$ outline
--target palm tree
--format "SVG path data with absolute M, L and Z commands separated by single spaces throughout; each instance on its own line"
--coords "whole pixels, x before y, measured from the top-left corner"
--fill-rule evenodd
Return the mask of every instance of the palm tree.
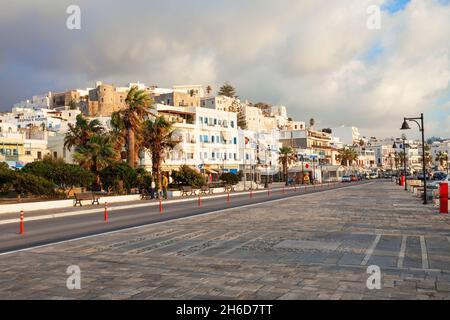
M 441 167 L 444 167 L 444 165 L 447 161 L 448 163 L 448 154 L 445 152 L 439 151 L 439 152 L 436 157 L 435 161 L 437 161 L 439 162 Z
M 110 136 L 95 134 L 84 144 L 77 147 L 74 156 L 74 160 L 79 163 L 80 166 L 91 171 L 95 175 L 97 179 L 97 184 L 99 184 L 99 172 L 106 167 L 115 160 L 115 155 L 111 141 L 111 137 Z
M 128 158 L 128 164 L 135 169 L 136 166 L 136 134 L 142 129 L 142 125 L 146 118 L 150 114 L 150 110 L 152 107 L 152 99 L 144 90 L 140 90 L 134 85 L 130 90 L 125 100 L 126 108 L 118 112 L 117 117 L 120 117 L 127 134 Z
M 398 170 L 398 169 L 401 159 L 399 155 L 399 153 L 395 152 L 394 155 L 394 159 L 396 170 L 397 172 Z
M 164 154 L 174 148 L 180 141 L 180 140 L 173 138 L 174 129 L 171 123 L 162 116 L 158 116 L 153 120 L 148 120 L 144 123 L 143 130 L 143 134 L 144 140 L 143 145 L 152 157 L 152 175 L 156 177 L 155 182 L 160 189 L 161 185 L 161 166 L 164 160 Z
M 310 128 L 313 128 L 315 124 L 315 119 L 311 118 L 309 122 L 310 126 Z
M 70 152 L 72 147 L 76 147 L 85 145 L 93 135 L 99 135 L 103 133 L 104 129 L 101 124 L 99 120 L 95 119 L 90 121 L 86 118 L 84 118 L 81 114 L 76 117 L 76 121 L 75 125 L 71 124 L 68 124 L 69 129 L 65 136 L 64 143 L 64 148 L 67 148 Z
M 278 151 L 280 152 L 279 161 L 282 166 L 283 170 L 283 175 L 287 186 L 288 182 L 288 168 L 293 162 L 297 160 L 297 158 L 292 148 L 290 147 L 283 147 Z
M 339 155 L 338 153 L 337 159 L 341 164 L 342 165 L 349 166 L 355 161 L 358 159 L 358 156 L 355 150 L 351 148 L 344 148 L 340 150 L 339 151 Z

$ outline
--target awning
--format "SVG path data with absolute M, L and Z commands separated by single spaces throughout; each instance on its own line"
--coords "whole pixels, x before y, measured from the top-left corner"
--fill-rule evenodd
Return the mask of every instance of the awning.
M 225 139 L 223 140 L 230 141 L 231 141 L 232 137 L 231 139 L 231 133 L 226 131 L 222 131 L 221 133 L 223 138 Z
M 217 174 L 219 173 L 211 169 L 207 168 L 204 169 L 204 170 L 209 173 L 213 174 Z

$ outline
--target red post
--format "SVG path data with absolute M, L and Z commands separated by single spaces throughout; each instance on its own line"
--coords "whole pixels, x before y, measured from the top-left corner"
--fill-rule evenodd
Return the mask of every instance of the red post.
M 107 222 L 108 220 L 108 214 L 107 207 L 108 203 L 106 202 L 105 201 L 104 210 L 104 221 Z
M 405 186 L 405 177 L 403 174 L 401 177 L 401 181 L 400 179 L 401 183 L 401 186 Z
M 20 213 L 20 235 L 23 235 L 24 233 L 24 214 L 22 210 Z
M 250 191 L 249 196 L 251 200 L 253 197 L 253 193 L 251 188 Z
M 162 199 L 163 198 L 159 197 L 159 209 L 160 213 L 163 213 L 164 209 L 163 211 L 163 204 Z
M 198 206 L 201 207 L 202 206 L 201 193 L 199 190 L 198 201 Z
M 440 183 L 440 213 L 443 214 L 448 214 L 448 202 L 449 188 L 448 183 Z
M 230 203 L 230 192 L 228 192 L 227 197 L 227 202 L 229 206 Z

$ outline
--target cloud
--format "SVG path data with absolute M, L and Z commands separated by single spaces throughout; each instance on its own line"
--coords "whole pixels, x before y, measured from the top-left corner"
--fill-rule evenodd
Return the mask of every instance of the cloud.
M 70 31 L 65 28 L 66 10 L 72 1 L 63 0 L 56 2 L 48 0 L 34 1 L 20 0 L 2 8 L 0 15 L 0 28 L 11 31 L 0 34 L 0 107 L 5 110 L 15 102 L 46 91 L 91 86 L 96 79 L 120 84 L 137 81 L 164 86 L 186 83 L 210 84 L 216 89 L 226 80 L 235 85 L 241 98 L 286 105 L 293 117 L 304 120 L 313 117 L 323 126 L 356 125 L 367 135 L 398 135 L 398 126 L 404 116 L 422 112 L 432 115 L 447 102 L 441 97 L 449 97 L 450 69 L 450 7 L 448 2 L 435 0 L 390 1 L 376 0 L 297 1 L 243 0 L 214 1 L 194 0 L 143 1 L 137 0 L 122 2 L 78 0 L 82 15 L 82 30 Z M 381 30 L 369 30 L 366 26 L 368 5 L 383 5 Z M 448 123 L 446 115 L 430 123 L 430 134 L 438 135 Z

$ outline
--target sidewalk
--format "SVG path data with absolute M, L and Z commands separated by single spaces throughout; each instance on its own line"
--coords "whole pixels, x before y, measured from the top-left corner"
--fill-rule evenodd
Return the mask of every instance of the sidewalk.
M 197 216 L 88 238 L 15 253 L 0 257 L 0 268 L 3 272 L 0 298 L 37 299 L 295 299 L 450 299 L 450 216 L 438 214 L 433 206 L 423 206 L 420 200 L 390 182 L 378 182 L 352 186 L 330 192 L 306 194 L 303 199 L 293 198 L 241 208 L 232 209 L 224 213 Z M 68 265 L 79 265 L 82 276 L 82 290 L 68 290 L 66 286 Z M 382 273 L 380 290 L 367 289 L 368 266 L 377 265 Z M 304 200 L 308 206 L 301 206 Z

